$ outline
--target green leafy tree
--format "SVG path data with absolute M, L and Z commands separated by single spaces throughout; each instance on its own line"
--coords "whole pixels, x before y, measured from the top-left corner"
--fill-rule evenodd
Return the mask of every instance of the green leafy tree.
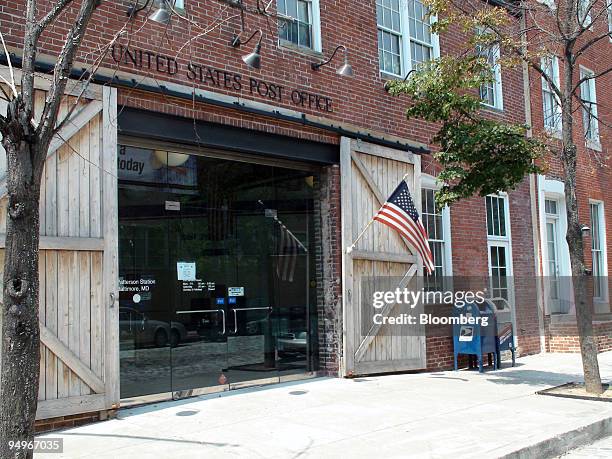
M 546 145 L 539 140 L 526 136 L 528 126 L 505 123 L 483 117 L 481 113 L 482 101 L 478 95 L 478 88 L 495 77 L 483 57 L 468 56 L 461 59 L 447 57 L 432 61 L 415 72 L 407 80 L 390 82 L 387 87 L 390 93 L 395 95 L 408 94 L 413 102 L 407 110 L 408 117 L 439 123 L 440 128 L 432 139 L 441 147 L 433 156 L 443 168 L 438 178 L 442 186 L 436 197 L 437 205 L 441 207 L 475 195 L 484 196 L 504 190 L 510 190 L 520 183 L 527 174 L 541 171 L 534 161 L 544 156 Z

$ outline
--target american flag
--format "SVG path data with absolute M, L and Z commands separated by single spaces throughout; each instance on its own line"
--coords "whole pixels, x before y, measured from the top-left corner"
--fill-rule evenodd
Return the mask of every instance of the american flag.
M 421 256 L 428 273 L 434 272 L 434 262 L 432 253 L 429 246 L 427 233 L 420 220 L 419 215 L 412 199 L 406 182 L 403 179 L 399 185 L 383 205 L 373 219 L 382 223 L 399 232 L 417 251 Z
M 280 227 L 280 239 L 277 252 L 276 273 L 279 279 L 286 281 L 293 282 L 297 262 L 298 252 L 298 242 L 294 236 L 283 223 L 276 219 L 275 219 Z

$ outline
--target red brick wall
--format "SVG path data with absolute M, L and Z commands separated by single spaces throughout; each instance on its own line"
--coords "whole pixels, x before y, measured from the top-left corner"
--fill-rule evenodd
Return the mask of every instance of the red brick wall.
M 317 236 L 320 240 L 316 247 L 317 253 L 317 263 L 321 275 L 317 276 L 318 294 L 318 302 L 319 372 L 333 376 L 338 376 L 342 346 L 342 286 L 340 282 L 342 265 L 342 249 L 340 215 L 340 166 L 334 165 L 325 168 L 320 177 L 318 218 L 320 227 Z
M 580 352 L 579 340 L 575 323 L 557 322 L 552 322 L 548 317 L 546 320 L 546 328 L 548 337 L 547 342 L 547 352 L 572 353 Z M 604 322 L 597 322 L 593 323 L 594 333 L 599 353 L 612 350 L 612 322 L 608 321 Z
M 106 411 L 104 412 L 91 412 L 45 419 L 43 420 L 37 420 L 35 424 L 35 430 L 37 434 L 62 429 L 75 427 L 107 419 L 114 416 L 115 411 Z

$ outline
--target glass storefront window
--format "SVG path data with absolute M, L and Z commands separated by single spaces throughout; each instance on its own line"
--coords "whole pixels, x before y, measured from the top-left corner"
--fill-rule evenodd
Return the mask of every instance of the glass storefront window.
M 118 158 L 119 180 L 119 229 L 121 392 L 122 398 L 263 380 L 270 383 L 287 373 L 303 373 L 316 370 L 317 328 L 314 197 L 315 172 L 152 149 L 120 146 Z

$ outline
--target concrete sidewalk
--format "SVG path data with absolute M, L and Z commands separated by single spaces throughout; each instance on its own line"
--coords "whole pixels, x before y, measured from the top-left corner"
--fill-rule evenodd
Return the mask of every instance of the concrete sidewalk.
M 427 373 L 358 378 L 353 380 L 324 378 L 163 403 L 119 411 L 118 419 L 44 435 L 40 437 L 63 437 L 65 454 L 36 455 L 36 457 L 103 458 L 132 458 L 273 457 L 500 457 L 555 437 L 571 438 L 565 433 L 612 417 L 612 403 L 585 401 L 535 395 L 535 391 L 567 382 L 580 380 L 581 366 L 579 354 L 544 354 L 517 359 L 518 367 L 482 374 L 471 371 Z M 600 354 L 600 367 L 604 381 L 612 381 L 612 352 Z

